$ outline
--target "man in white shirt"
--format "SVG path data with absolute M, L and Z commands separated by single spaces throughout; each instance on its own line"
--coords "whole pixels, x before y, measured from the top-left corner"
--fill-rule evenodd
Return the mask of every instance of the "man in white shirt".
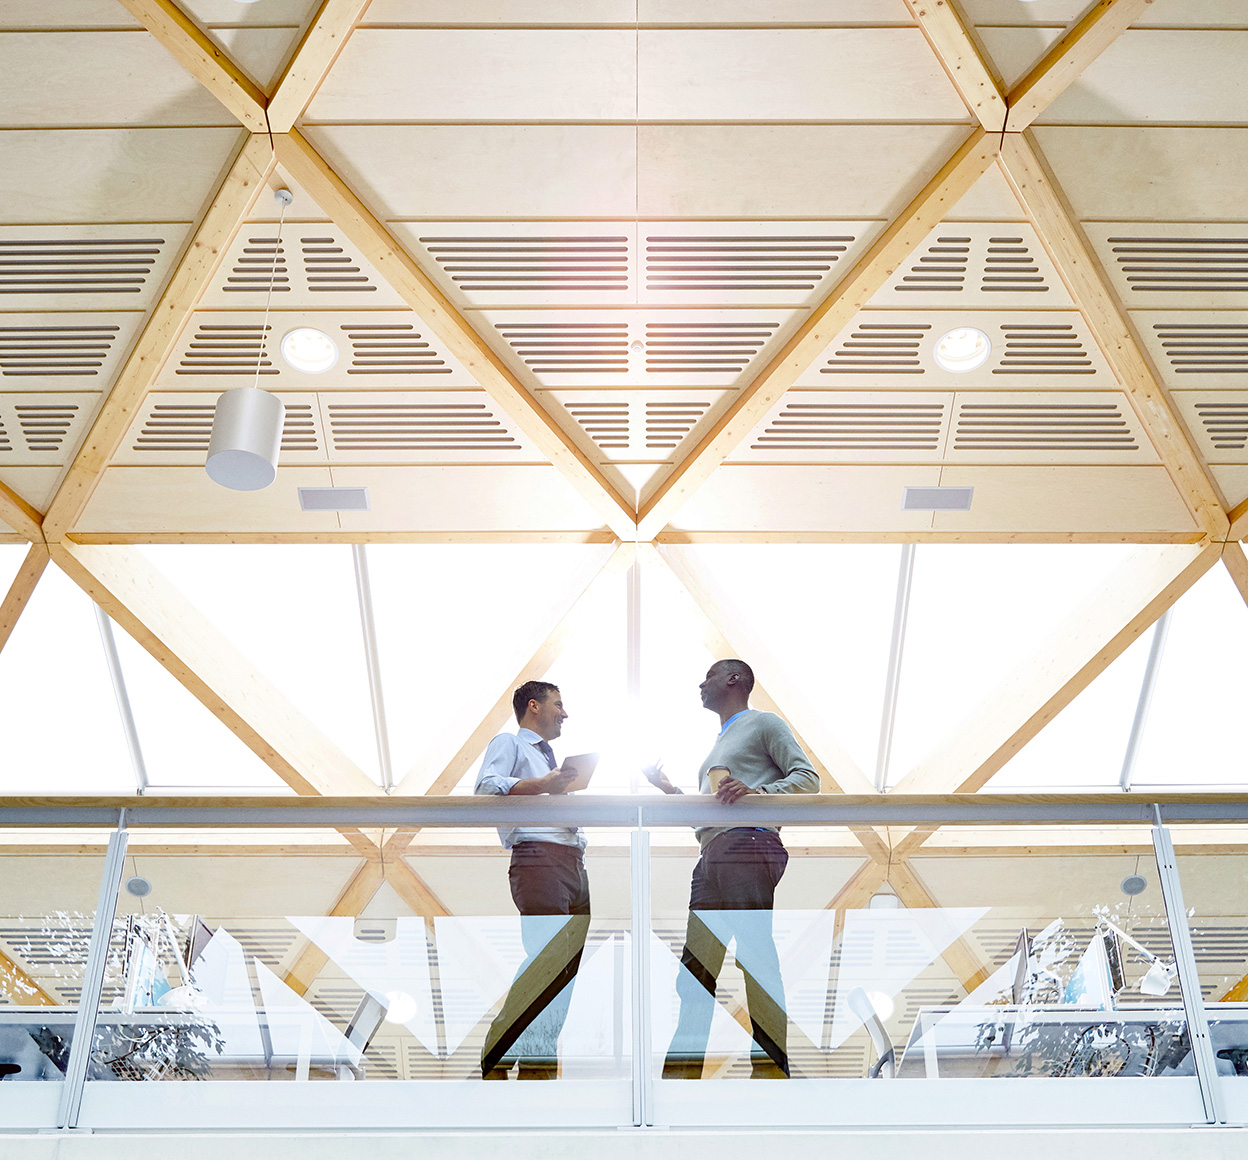
M 686 939 L 676 986 L 681 1005 L 678 1024 L 664 1064 L 663 1078 L 699 1078 L 714 1010 L 714 994 L 728 943 L 735 942 L 735 957 L 745 977 L 747 1001 L 755 1045 L 752 1074 L 759 1077 L 788 1077 L 787 1018 L 782 981 L 772 931 L 773 895 L 789 859 L 776 827 L 699 827 L 701 856 L 693 871 Z M 731 658 L 714 663 L 700 687 L 703 706 L 720 717 L 720 733 L 699 772 L 699 793 L 715 795 L 729 806 L 749 794 L 818 793 L 819 780 L 787 724 L 775 714 L 749 709 L 748 701 L 755 675 L 745 662 Z M 666 793 L 680 793 L 658 766 L 643 771 L 650 781 Z M 724 773 L 715 790 L 710 774 L 713 769 Z
M 502 1008 L 489 1030 L 482 1052 L 483 1077 L 506 1080 L 510 1055 L 520 1057 L 519 1079 L 547 1079 L 556 1076 L 557 1037 L 564 1023 L 589 924 L 590 898 L 583 857 L 585 838 L 580 828 L 536 827 L 499 828 L 503 848 L 511 850 L 509 882 L 513 900 L 521 915 L 521 931 L 526 954 Z M 512 796 L 565 792 L 575 772 L 559 770 L 549 742 L 559 737 L 566 714 L 558 687 L 548 682 L 527 681 L 513 692 L 513 707 L 519 726 L 516 734 L 500 734 L 489 744 L 473 792 Z M 569 916 L 563 923 L 539 916 Z

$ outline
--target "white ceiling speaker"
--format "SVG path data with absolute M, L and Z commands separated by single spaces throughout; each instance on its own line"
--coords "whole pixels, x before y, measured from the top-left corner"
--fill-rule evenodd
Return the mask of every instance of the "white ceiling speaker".
M 979 369 L 991 356 L 991 342 L 985 333 L 975 328 L 964 327 L 948 331 L 937 340 L 934 350 L 934 358 L 938 366 L 951 373 L 964 373 Z
M 264 389 L 253 387 L 240 387 L 225 392 L 217 401 L 206 463 L 207 474 L 219 485 L 238 491 L 260 490 L 270 485 L 275 479 L 285 417 L 285 407 L 279 399 Z
M 210 478 L 219 485 L 238 491 L 255 491 L 268 487 L 275 480 L 285 418 L 285 406 L 279 399 L 259 386 L 260 373 L 267 347 L 268 325 L 274 281 L 280 254 L 285 211 L 293 202 L 293 196 L 287 188 L 274 191 L 274 200 L 281 207 L 260 340 L 257 345 L 255 376 L 252 386 L 230 389 L 217 399 L 205 468 Z
M 338 357 L 338 347 L 329 335 L 317 329 L 309 327 L 298 327 L 287 332 L 281 340 L 280 353 L 285 362 L 295 370 L 308 374 L 319 374 L 328 371 L 336 364 Z

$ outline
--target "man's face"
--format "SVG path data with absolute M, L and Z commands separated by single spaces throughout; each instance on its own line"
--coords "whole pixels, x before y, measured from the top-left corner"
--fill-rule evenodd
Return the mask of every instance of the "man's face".
M 543 701 L 530 700 L 527 715 L 529 719 L 529 727 L 547 742 L 560 737 L 562 723 L 568 716 L 564 709 L 560 692 L 555 690 L 547 693 Z
M 718 712 L 723 703 L 731 683 L 735 684 L 734 675 L 727 670 L 717 665 L 713 665 L 708 671 L 704 680 L 700 685 L 701 699 L 705 708 L 712 711 Z

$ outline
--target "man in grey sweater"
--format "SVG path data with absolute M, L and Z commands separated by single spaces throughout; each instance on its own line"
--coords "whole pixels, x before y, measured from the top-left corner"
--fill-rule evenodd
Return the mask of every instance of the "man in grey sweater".
M 736 961 L 743 971 L 754 1043 L 752 1075 L 763 1077 L 788 1077 L 787 1022 L 782 981 L 772 931 L 773 894 L 789 860 L 775 826 L 759 827 L 703 827 L 696 830 L 702 854 L 693 871 L 687 933 L 677 983 L 681 1014 L 663 1067 L 663 1078 L 698 1078 L 701 1074 L 715 1003 L 716 984 L 729 942 L 735 941 Z M 821 785 L 788 725 L 777 715 L 749 709 L 748 700 L 754 684 L 753 672 L 745 662 L 734 659 L 714 663 L 701 686 L 702 704 L 721 718 L 720 734 L 699 771 L 699 790 L 729 805 L 754 793 L 816 793 Z M 648 780 L 667 793 L 681 793 L 657 765 L 644 770 Z

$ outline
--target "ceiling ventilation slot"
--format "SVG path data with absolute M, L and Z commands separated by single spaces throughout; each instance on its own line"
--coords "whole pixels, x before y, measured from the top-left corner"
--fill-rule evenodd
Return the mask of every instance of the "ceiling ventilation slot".
M 744 370 L 779 328 L 780 323 L 776 321 L 696 322 L 680 323 L 646 323 L 646 372 L 653 373 L 710 374 L 738 373 Z
M 833 265 L 855 240 L 854 236 L 737 236 L 673 235 L 646 237 L 646 280 L 648 288 L 657 290 L 728 291 L 813 290 L 832 269 Z
M 7 452 L 12 452 L 14 449 L 6 428 L 2 422 L 0 422 L 0 453 Z
M 132 448 L 134 452 L 157 453 L 182 452 L 206 452 L 210 441 L 215 409 L 214 401 L 198 404 L 155 403 L 140 429 Z M 281 446 L 282 451 L 315 451 L 319 450 L 311 404 L 287 404 Z
M 109 239 L 53 239 L 25 240 L 0 238 L 0 294 L 43 294 L 140 293 L 166 242 L 163 238 Z
M 666 449 L 675 448 L 706 413 L 710 406 L 709 402 L 647 402 L 645 409 L 645 426 L 646 448 L 651 449 Z
M 904 291 L 960 291 L 964 289 L 972 239 L 968 237 L 942 237 L 924 253 L 895 288 Z
M 567 402 L 566 407 L 592 441 L 601 449 L 616 449 L 627 448 L 629 444 L 628 402 Z
M 1248 442 L 1248 403 L 1216 402 L 1204 402 L 1196 404 L 1196 411 L 1214 448 L 1218 450 L 1243 450 Z
M 219 325 L 204 324 L 197 329 L 176 370 L 178 375 L 255 375 L 257 362 L 259 358 L 262 375 L 279 373 L 267 356 L 265 337 L 271 327 L 241 324 Z
M 78 405 L 65 403 L 29 404 L 19 403 L 14 406 L 22 436 L 29 452 L 56 452 L 60 450 L 78 411 Z
M 352 343 L 352 361 L 347 371 L 349 375 L 372 374 L 398 375 L 415 374 L 451 374 L 452 370 L 431 346 L 411 324 L 358 324 L 340 326 Z
M 521 445 L 484 404 L 379 403 L 332 403 L 328 406 L 331 436 L 335 450 L 343 452 L 379 451 L 474 451 L 519 450 Z
M 1117 404 L 973 404 L 967 403 L 960 408 L 954 435 L 954 449 L 972 451 L 1117 451 L 1130 452 L 1138 450 L 1136 439 Z
M 97 375 L 118 336 L 118 326 L 58 326 L 0 327 L 0 374 L 6 377 L 57 377 Z
M 350 256 L 345 255 L 343 249 L 333 237 L 301 238 L 303 262 L 309 290 L 313 292 L 339 291 L 352 292 L 373 292 L 378 289 Z
M 266 238 L 249 238 L 231 270 L 222 289 L 228 292 L 249 292 L 268 293 L 270 288 L 275 292 L 287 292 L 291 290 L 288 266 L 286 265 L 285 248 L 280 246 L 278 237 Z
M 1248 324 L 1198 324 L 1164 323 L 1153 325 L 1169 362 L 1175 374 L 1248 374 Z
M 1248 291 L 1248 236 L 1234 238 L 1188 238 L 1110 237 L 1108 241 L 1132 292 L 1167 291 L 1206 293 Z
M 931 328 L 930 324 L 864 324 L 852 331 L 849 338 L 842 342 L 826 365 L 819 370 L 823 374 L 923 374 L 926 370 L 920 365 L 919 352 L 920 343 Z
M 418 239 L 453 282 L 465 291 L 497 291 L 547 293 L 554 291 L 621 291 L 628 287 L 628 236 L 542 237 L 507 237 L 422 237 Z
M 980 290 L 988 293 L 1045 292 L 1049 289 L 1029 248 L 1022 237 L 989 237 Z
M 628 328 L 626 323 L 498 323 L 495 327 L 533 373 L 588 373 L 627 374 L 629 368 L 628 349 Z
M 1095 374 L 1096 370 L 1081 339 L 1071 324 L 1012 324 L 1001 326 L 1005 339 L 1004 350 L 998 366 L 994 367 L 992 374 L 1019 374 L 1036 375 L 1071 374 L 1088 375 Z
M 941 404 L 829 404 L 789 403 L 751 446 L 756 450 L 775 449 L 802 450 L 861 449 L 938 450 L 945 407 Z

